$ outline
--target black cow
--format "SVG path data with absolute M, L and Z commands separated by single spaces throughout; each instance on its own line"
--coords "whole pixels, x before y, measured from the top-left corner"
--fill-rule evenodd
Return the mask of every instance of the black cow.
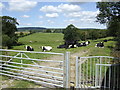
M 68 46 L 69 45 L 62 44 L 64 45 L 60 45 L 56 48 L 66 48 L 67 50 Z
M 102 42 L 98 43 L 95 45 L 95 47 L 104 48 L 104 43 Z
M 27 46 L 26 44 L 26 50 L 29 51 L 34 51 L 34 48 L 30 47 L 32 46 Z

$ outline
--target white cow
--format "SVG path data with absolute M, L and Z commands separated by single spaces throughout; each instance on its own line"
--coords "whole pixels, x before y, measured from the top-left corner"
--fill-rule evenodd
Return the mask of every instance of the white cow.
M 42 47 L 42 51 L 51 51 L 52 49 L 52 47 L 50 46 L 42 46 L 41 49 Z

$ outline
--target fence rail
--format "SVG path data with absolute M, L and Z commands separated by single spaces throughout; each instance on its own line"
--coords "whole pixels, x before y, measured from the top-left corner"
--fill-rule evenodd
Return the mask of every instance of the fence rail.
M 14 50 L 2 49 L 0 49 L 0 51 L 8 51 L 6 52 L 10 51 L 8 52 L 13 52 L 26 53 L 34 53 L 38 54 L 36 53 L 41 54 L 49 54 L 52 55 L 50 54 L 59 55 L 65 55 L 63 53 L 59 53 L 49 52 L 40 52 L 30 51 L 26 51 Z
M 59 62 L 57 63 L 63 63 L 63 61 L 60 61 L 56 60 L 58 61 L 52 60 L 48 60 L 36 59 L 28 58 L 16 57 L 4 55 L 0 55 L 0 57 L 6 57 L 19 59 L 21 59 L 25 60 L 23 59 L 27 60 L 40 61 L 53 62 L 57 62 L 55 63 Z
M 65 88 L 69 87 L 69 69 L 69 52 L 64 53 L 66 54 L 61 53 L 47 52 L 42 52 L 28 51 L 10 50 L 4 49 L 0 49 L 0 50 L 2 53 L 2 55 L 0 55 L 1 59 L 0 61 L 1 65 L 0 69 L 1 75 L 5 75 L 8 76 L 25 80 L 32 81 L 36 83 L 40 83 L 42 86 L 53 87 L 65 87 Z M 59 55 L 62 58 L 58 60 L 50 59 L 47 57 L 49 59 L 40 58 L 42 59 L 30 58 L 31 54 L 33 54 L 52 55 L 52 57 Z M 9 51 L 9 55 L 8 53 Z

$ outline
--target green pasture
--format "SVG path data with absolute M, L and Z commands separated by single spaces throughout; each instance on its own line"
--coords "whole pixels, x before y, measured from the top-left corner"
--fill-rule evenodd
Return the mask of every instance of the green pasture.
M 22 44 L 24 44 L 19 46 L 14 46 L 13 49 L 18 50 L 26 50 L 24 46 L 26 45 L 30 45 L 35 49 L 33 50 L 41 52 L 43 50 L 39 47 L 44 46 L 52 46 L 53 48 L 54 49 L 50 52 L 66 53 L 64 52 L 68 51 L 72 53 L 79 52 L 84 50 L 88 50 L 90 51 L 88 55 L 86 56 L 93 55 L 91 56 L 96 55 L 98 55 L 96 56 L 102 55 L 106 56 L 107 54 L 107 56 L 110 55 L 111 49 L 110 47 L 114 47 L 115 43 L 112 39 L 114 38 L 111 37 L 103 38 L 95 40 L 90 40 L 91 44 L 89 46 L 83 47 L 74 48 L 68 49 L 59 49 L 56 47 L 62 44 L 64 44 L 63 35 L 62 33 L 34 33 L 34 34 L 26 36 L 26 37 L 19 38 L 18 42 Z M 105 42 L 105 48 L 99 48 L 95 47 L 95 45 L 97 42 L 101 42 L 102 41 L 106 39 L 111 41 Z M 83 41 L 78 41 L 81 42 Z M 30 42 L 31 41 L 33 42 Z

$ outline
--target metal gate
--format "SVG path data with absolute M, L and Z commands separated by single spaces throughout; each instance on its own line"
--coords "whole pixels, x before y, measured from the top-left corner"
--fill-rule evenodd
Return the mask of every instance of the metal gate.
M 76 84 L 76 88 L 109 88 L 111 89 L 116 88 L 120 88 L 120 84 L 119 86 L 120 80 L 120 58 L 116 58 L 108 56 L 92 56 L 88 57 L 76 57 Z
M 61 87 L 68 88 L 69 86 L 69 65 L 69 52 L 64 53 L 66 54 L 60 53 L 44 52 L 26 51 L 12 50 L 0 49 L 1 53 L 0 58 L 1 56 L 0 65 L 0 73 L 1 75 L 5 75 L 11 77 L 26 80 L 31 81 L 43 85 L 41 86 L 54 87 Z M 54 57 L 54 59 L 52 58 L 50 57 Z

